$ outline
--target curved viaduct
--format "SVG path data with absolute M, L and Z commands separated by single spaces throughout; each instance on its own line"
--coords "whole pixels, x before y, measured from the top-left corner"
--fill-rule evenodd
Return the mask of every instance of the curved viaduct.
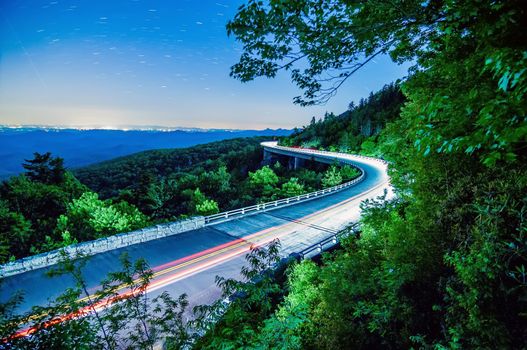
M 95 291 L 106 274 L 119 268 L 119 256 L 125 251 L 134 259 L 144 257 L 155 272 L 149 289 L 150 296 L 155 296 L 166 290 L 174 297 L 186 292 L 191 305 L 211 303 L 221 295 L 215 284 L 215 276 L 237 277 L 245 261 L 244 257 L 252 245 L 262 245 L 276 238 L 281 240 L 281 254 L 285 256 L 291 253 L 299 252 L 312 245 L 334 235 L 350 223 L 358 220 L 360 215 L 359 204 L 364 200 L 382 195 L 385 189 L 390 190 L 386 163 L 376 159 L 346 154 L 277 146 L 276 142 L 263 142 L 264 157 L 275 155 L 292 157 L 297 165 L 304 159 L 312 159 L 319 162 L 330 163 L 338 162 L 352 165 L 361 169 L 364 175 L 360 182 L 347 186 L 342 186 L 334 191 L 320 191 L 319 195 L 312 195 L 273 202 L 267 206 L 218 214 L 207 218 L 204 227 L 174 235 L 97 254 L 91 257 L 83 271 L 91 292 Z M 69 276 L 47 278 L 44 273 L 51 267 L 45 267 L 3 278 L 0 284 L 0 302 L 6 301 L 17 290 L 22 290 L 25 297 L 19 308 L 20 312 L 28 311 L 32 305 L 44 305 L 75 284 Z

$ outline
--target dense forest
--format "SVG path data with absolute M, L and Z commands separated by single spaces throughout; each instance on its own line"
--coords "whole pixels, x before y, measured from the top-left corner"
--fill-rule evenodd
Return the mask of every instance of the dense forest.
M 279 162 L 263 166 L 260 142 L 269 138 L 256 137 L 220 141 L 182 149 L 168 149 L 147 151 L 71 171 L 65 170 L 61 157 L 54 157 L 49 153 L 43 154 L 35 153 L 35 157 L 23 164 L 26 172 L 2 182 L 0 189 L 0 263 L 60 248 L 71 244 L 95 239 L 152 225 L 156 223 L 178 220 L 189 216 L 214 214 L 218 212 L 305 193 L 325 187 L 330 187 L 352 179 L 358 176 L 358 171 L 351 167 L 327 166 L 310 162 L 302 169 L 289 169 L 287 165 Z
M 143 308 L 144 292 L 122 303 L 125 312 L 106 318 L 74 319 L 20 340 L 20 348 L 56 347 L 117 348 L 118 328 L 134 317 L 144 322 L 129 332 L 129 347 L 150 348 L 163 336 L 167 348 L 246 349 L 524 349 L 527 342 L 527 82 L 527 12 L 524 1 L 513 0 L 485 2 L 473 0 L 457 1 L 264 1 L 249 0 L 228 25 L 227 31 L 243 44 L 241 60 L 232 67 L 231 75 L 245 82 L 260 76 L 275 77 L 279 70 L 291 71 L 291 79 L 304 93 L 294 101 L 303 105 L 326 102 L 354 72 L 381 54 L 388 54 L 396 62 L 410 62 L 413 67 L 405 80 L 374 95 L 341 117 L 328 116 L 326 121 L 312 123 L 282 143 L 355 150 L 380 155 L 390 162 L 389 174 L 397 196 L 391 200 L 380 198 L 364 203 L 360 234 L 347 237 L 340 250 L 325 254 L 320 261 L 291 262 L 285 271 L 268 271 L 268 267 L 278 261 L 279 241 L 264 249 L 255 249 L 248 258 L 249 266 L 242 271 L 243 282 L 217 278 L 225 297 L 235 296 L 227 305 L 223 298 L 214 305 L 195 308 L 197 322 L 186 326 L 181 315 L 186 306 L 184 297 L 174 300 L 166 295 L 157 301 L 165 307 L 164 315 Z M 130 287 L 142 291 L 129 276 L 142 275 L 141 283 L 148 283 L 148 268 L 140 261 L 134 265 L 124 259 L 124 272 L 113 276 L 113 281 L 129 280 Z M 361 112 L 371 108 L 379 119 L 364 119 Z M 0 331 L 12 330 L 13 323 L 0 322 Z M 79 306 L 65 298 L 58 300 L 71 309 Z M 268 166 L 258 178 L 271 178 Z M 26 176 L 17 181 L 33 181 Z M 96 336 L 106 329 L 105 337 Z
M 338 115 L 327 112 L 323 119 L 316 120 L 314 116 L 309 125 L 295 131 L 292 136 L 281 139 L 281 144 L 285 146 L 298 146 L 336 151 L 369 154 L 373 155 L 376 141 L 381 131 L 387 123 L 397 118 L 400 114 L 400 110 L 405 100 L 398 83 L 390 83 L 377 92 L 371 92 L 367 99 L 361 99 L 357 105 L 351 102 L 347 111 Z
M 261 155 L 260 142 L 268 141 L 270 137 L 255 137 L 251 138 L 241 138 L 208 143 L 188 148 L 178 149 L 159 149 L 141 152 L 73 170 L 74 175 L 91 189 L 97 192 L 104 198 L 116 197 L 123 190 L 133 190 L 145 181 L 153 182 L 161 178 L 176 178 L 184 174 L 191 173 L 197 175 L 206 171 L 216 170 L 219 164 L 225 165 L 228 169 L 236 171 L 235 177 L 245 177 L 248 171 L 253 171 L 258 168 L 262 159 Z

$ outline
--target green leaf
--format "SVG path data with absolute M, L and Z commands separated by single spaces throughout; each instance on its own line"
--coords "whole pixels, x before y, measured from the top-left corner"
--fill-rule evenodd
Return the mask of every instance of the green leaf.
M 424 156 L 427 156 L 430 152 L 430 146 L 427 146 L 424 152 Z
M 500 79 L 498 84 L 498 88 L 503 91 L 507 91 L 511 74 L 510 73 L 508 70 Z

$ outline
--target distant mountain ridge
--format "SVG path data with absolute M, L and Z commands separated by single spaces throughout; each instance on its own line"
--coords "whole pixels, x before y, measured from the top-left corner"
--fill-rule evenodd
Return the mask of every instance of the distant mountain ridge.
M 148 125 L 129 125 L 131 126 L 124 125 L 112 127 L 82 126 L 60 125 L 40 125 L 24 124 L 20 125 L 4 124 L 0 124 L 0 133 L 6 131 L 30 131 L 34 130 L 51 131 L 64 131 L 68 130 L 83 131 L 94 131 L 98 130 L 111 131 L 148 131 L 157 132 L 155 131 L 164 132 L 180 131 L 193 132 L 216 132 L 220 131 L 229 132 L 240 132 L 247 131 L 262 132 L 270 130 L 273 131 L 289 131 L 289 129 L 277 128 L 279 129 L 272 129 L 268 128 L 260 130 L 254 129 L 241 129 L 219 128 L 180 127 Z
M 4 179 L 23 171 L 21 164 L 26 159 L 31 159 L 34 152 L 50 152 L 54 155 L 64 158 L 66 167 L 73 168 L 83 166 L 146 150 L 187 147 L 210 142 L 242 137 L 263 136 L 273 137 L 290 135 L 293 130 L 278 129 L 250 130 L 210 129 L 190 129 L 180 130 L 175 128 L 135 130 L 88 129 L 63 128 L 59 126 L 0 126 L 0 178 Z

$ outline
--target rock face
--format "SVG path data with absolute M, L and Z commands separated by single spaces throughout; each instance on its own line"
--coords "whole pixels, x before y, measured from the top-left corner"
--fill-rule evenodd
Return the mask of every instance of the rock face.
M 173 235 L 203 227 L 205 223 L 204 217 L 195 217 L 190 219 L 154 226 L 135 231 L 119 234 L 88 242 L 72 245 L 60 250 L 53 251 L 25 258 L 0 266 L 0 278 L 18 274 L 31 270 L 46 267 L 58 263 L 62 256 L 61 250 L 69 256 L 74 257 L 80 255 L 88 256 L 123 247 Z

